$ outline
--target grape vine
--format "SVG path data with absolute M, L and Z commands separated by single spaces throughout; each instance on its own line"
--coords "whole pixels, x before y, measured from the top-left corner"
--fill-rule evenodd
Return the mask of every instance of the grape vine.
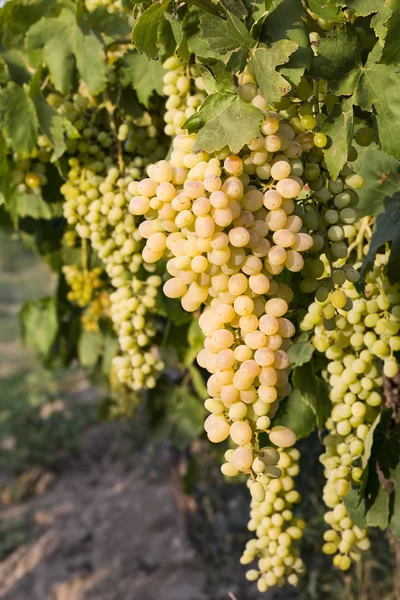
M 389 528 L 392 539 L 400 539 L 396 513 L 400 491 L 398 409 L 388 397 L 388 381 L 397 386 L 400 348 L 399 193 L 398 87 L 400 58 L 394 4 L 295 1 L 291 10 L 277 2 L 210 2 L 87 0 L 81 4 L 50 2 L 45 14 L 40 0 L 12 0 L 0 8 L 0 211 L 4 227 L 42 255 L 59 277 L 55 297 L 47 300 L 48 320 L 42 304 L 22 314 L 26 341 L 39 348 L 47 365 L 79 361 L 99 381 L 100 374 L 114 402 L 109 415 L 132 417 L 140 400 L 150 413 L 165 394 L 165 419 L 173 421 L 180 447 L 196 440 L 204 420 L 205 439 L 222 446 L 222 476 L 247 481 L 251 504 L 248 528 L 254 537 L 247 542 L 241 560 L 261 593 L 275 585 L 301 585 L 305 564 L 301 551 L 308 524 L 302 517 L 301 486 L 300 451 L 294 445 L 318 428 L 324 448 L 321 458 L 325 483 L 321 491 L 327 528 L 321 535 L 321 549 L 344 572 L 370 548 L 369 527 Z M 56 323 L 47 333 L 36 331 L 35 322 Z M 186 401 L 193 427 L 181 418 Z M 27 19 L 18 19 L 22 5 Z

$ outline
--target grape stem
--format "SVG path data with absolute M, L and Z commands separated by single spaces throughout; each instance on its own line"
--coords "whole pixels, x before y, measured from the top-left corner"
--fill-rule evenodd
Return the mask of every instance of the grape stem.
M 371 217 L 367 216 L 360 220 L 360 227 L 356 239 L 349 245 L 348 250 L 348 257 L 351 253 L 357 247 L 357 259 L 360 261 L 363 257 L 363 252 L 364 238 L 366 237 L 369 242 L 372 236 L 372 231 L 369 222 L 370 218 Z

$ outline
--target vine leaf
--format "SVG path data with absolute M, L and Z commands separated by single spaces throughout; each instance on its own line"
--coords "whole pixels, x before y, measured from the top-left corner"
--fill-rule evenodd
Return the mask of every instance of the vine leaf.
M 14 208 L 16 214 L 21 218 L 26 217 L 30 217 L 34 219 L 40 219 L 49 220 L 56 216 L 62 216 L 62 208 L 60 211 L 60 206 L 57 202 L 53 205 L 44 201 L 42 197 L 34 194 L 26 193 L 28 194 L 13 194 L 12 199 L 12 203 L 15 203 Z
M 70 121 L 64 117 L 58 114 L 56 110 L 48 104 L 40 88 L 41 80 L 41 69 L 38 69 L 31 81 L 30 86 L 30 96 L 34 103 L 40 128 L 43 132 L 53 144 L 52 162 L 55 162 L 58 158 L 62 156 L 66 149 L 64 137 L 64 133 L 67 129 L 73 134 L 74 128 Z M 76 130 L 76 136 L 80 135 Z
M 103 349 L 103 334 L 99 331 L 87 331 L 83 329 L 79 337 L 78 344 L 78 356 L 80 364 L 85 368 L 92 368 L 97 364 Z
M 343 29 L 331 32 L 320 42 L 318 54 L 315 60 L 313 73 L 315 77 L 327 80 L 330 91 L 337 95 L 345 95 L 350 97 L 353 104 L 366 111 L 374 111 L 376 130 L 382 150 L 395 157 L 400 159 L 400 143 L 396 130 L 393 126 L 400 118 L 400 106 L 397 100 L 397 94 L 400 84 L 400 72 L 396 69 L 378 62 L 381 56 L 382 49 L 378 42 L 369 54 L 365 66 L 362 61 L 356 32 L 351 26 L 347 26 Z
M 140 54 L 135 51 L 129 51 L 124 55 L 120 61 L 120 67 L 119 72 L 120 76 L 120 80 L 123 86 L 127 86 L 132 85 L 136 91 L 139 102 L 148 108 L 150 99 L 154 92 L 162 96 L 164 70 L 160 61 L 151 60 L 144 54 Z
M 366 516 L 366 523 L 368 527 L 378 527 L 383 530 L 388 526 L 389 516 L 389 496 L 384 489 L 382 485 L 379 485 L 378 491 L 374 498 L 373 502 L 368 508 Z
M 255 44 L 255 42 L 249 33 L 246 27 L 235 15 L 228 12 L 226 15 L 226 20 L 220 17 L 208 14 L 203 15 L 200 22 L 200 28 L 201 36 L 207 43 L 211 49 L 217 52 L 221 55 L 225 55 L 229 52 L 240 49 L 249 51 Z
M 167 439 L 180 449 L 186 448 L 191 442 L 199 437 L 203 430 L 204 415 L 205 411 L 202 401 L 194 394 L 188 392 L 186 385 L 171 385 L 169 380 L 161 378 L 156 386 L 153 390 L 149 390 L 149 401 L 152 408 L 150 416 L 152 435 L 157 439 Z
M 357 81 L 357 70 L 361 64 L 361 56 L 358 37 L 354 28 L 348 25 L 339 29 L 334 29 L 321 39 L 318 46 L 318 55 L 314 58 L 312 68 L 312 73 L 315 78 L 327 80 L 334 92 L 345 76 L 352 75 Z M 352 86 L 350 81 L 348 89 L 339 93 L 347 94 L 351 94 L 355 85 Z
M 310 407 L 304 400 L 302 395 L 299 390 L 295 389 L 291 393 L 282 403 L 276 415 L 273 420 L 273 426 L 278 425 L 283 425 L 293 430 L 296 435 L 297 439 L 308 437 L 315 428 L 316 426 L 316 417 L 313 410 Z
M 303 400 L 313 412 L 316 418 L 317 424 L 320 429 L 323 428 L 324 424 L 330 413 L 331 405 L 326 385 L 315 373 L 314 367 L 312 363 L 308 362 L 294 369 L 292 379 L 294 388 L 299 391 Z
M 235 93 L 227 93 L 217 92 L 208 96 L 201 106 L 198 112 L 187 120 L 184 126 L 188 129 L 189 133 L 198 132 L 194 150 L 201 150 L 211 153 L 228 145 L 232 153 L 238 153 L 242 147 L 258 135 L 260 123 L 263 117 L 263 113 L 251 104 L 245 102 Z
M 14 151 L 29 154 L 35 146 L 37 140 L 39 124 L 34 104 L 26 89 L 10 81 L 5 88 L 0 91 L 0 128 L 4 129 L 7 138 L 10 138 Z
M 364 260 L 361 271 L 361 275 L 364 279 L 365 274 L 369 267 L 373 262 L 378 249 L 386 243 L 392 241 L 387 273 L 389 280 L 392 284 L 400 280 L 400 192 L 398 192 L 392 197 L 386 199 L 384 203 L 385 211 L 377 216 L 375 228 L 370 244 L 368 253 Z
M 374 30 L 376 35 L 379 39 L 382 46 L 387 33 L 387 27 L 385 26 L 392 13 L 392 12 L 385 2 L 377 13 L 372 16 L 371 21 L 371 26 Z
M 310 9 L 314 14 L 323 19 L 329 21 L 340 22 L 344 20 L 344 15 L 340 8 L 337 4 L 343 4 L 341 3 L 332 3 L 328 1 L 324 0 L 307 0 L 307 4 Z M 364 1 L 369 1 L 367 0 L 361 0 Z
M 103 46 L 98 37 L 92 32 L 85 34 L 79 26 L 76 20 L 76 16 L 69 10 L 63 9 L 58 17 L 50 18 L 43 18 L 29 29 L 26 39 L 26 46 L 28 51 L 41 51 L 42 59 L 49 69 L 52 80 L 57 90 L 64 94 L 72 88 L 74 81 L 75 65 L 88 87 L 89 92 L 95 95 L 101 92 L 105 87 L 107 79 L 107 68 Z
M 398 541 L 400 539 L 400 464 L 398 464 L 391 474 L 391 479 L 394 484 L 394 489 L 393 508 L 391 517 L 390 522 L 390 527 L 392 532 Z
M 200 24 L 200 33 L 201 37 L 207 44 L 210 50 L 224 56 L 231 52 L 232 53 L 228 61 L 229 68 L 235 72 L 243 70 L 250 49 L 254 47 L 255 41 L 250 34 L 245 26 L 235 14 L 227 12 L 226 19 L 210 14 L 204 14 L 201 19 Z
M 314 351 L 314 347 L 309 340 L 307 335 L 308 334 L 304 333 L 299 336 L 289 348 L 288 350 L 288 354 L 291 360 L 292 367 L 296 367 L 301 366 L 311 360 Z
M 372 15 L 370 14 L 376 13 L 383 9 L 388 2 L 384 0 L 348 0 L 344 4 L 350 9 L 358 16 L 362 17 Z
M 242 0 L 221 0 L 222 4 L 228 12 L 234 14 L 237 18 L 241 19 L 245 19 L 247 17 L 248 13 L 247 9 Z
M 328 118 L 323 124 L 322 131 L 328 138 L 329 144 L 324 150 L 324 158 L 329 171 L 332 177 L 336 179 L 340 171 L 346 162 L 349 150 L 352 143 L 354 126 L 353 113 L 353 107 L 350 100 L 346 100 L 339 104 L 335 105 Z
M 183 27 L 180 21 L 169 13 L 165 13 L 165 19 L 169 22 L 173 35 L 176 45 L 176 52 L 182 59 L 186 64 L 189 58 L 189 51 L 185 32 Z
M 386 29 L 385 44 L 382 53 L 381 62 L 382 62 L 388 65 L 399 65 L 400 61 L 400 40 L 399 36 L 400 22 L 400 5 L 398 0 L 387 0 L 385 4 L 386 8 L 391 10 L 391 16 L 386 22 Z
M 204 335 L 199 325 L 197 320 L 193 320 L 190 324 L 188 328 L 187 337 L 188 347 L 184 357 L 183 364 L 188 367 L 192 364 L 198 354 L 204 345 Z
M 288 79 L 292 86 L 298 85 L 305 70 L 311 65 L 312 55 L 307 28 L 305 22 L 306 13 L 304 10 L 301 2 L 292 2 L 292 0 L 274 0 L 266 4 L 266 8 L 269 12 L 263 20 L 263 24 L 260 35 L 260 41 L 268 42 L 269 44 L 283 40 L 289 40 L 297 45 L 297 50 L 290 56 L 289 60 L 284 66 L 280 68 L 280 72 L 284 77 Z
M 202 69 L 202 75 L 208 89 L 212 91 L 202 104 L 199 111 L 193 115 L 185 122 L 184 127 L 188 129 L 189 133 L 198 133 L 194 149 L 212 152 L 228 146 L 233 153 L 239 152 L 243 146 L 259 134 L 260 123 L 263 118 L 263 113 L 251 104 L 244 101 L 237 94 L 232 76 L 226 69 L 222 61 L 218 61 L 206 71 L 204 66 Z
M 384 210 L 384 199 L 391 196 L 400 191 L 400 176 L 399 172 L 400 164 L 398 160 L 388 155 L 376 148 L 367 148 L 357 161 L 356 165 L 357 171 L 364 179 L 364 185 L 358 192 L 360 200 L 356 210 L 360 218 L 367 215 L 376 216 Z
M 268 104 L 272 104 L 279 101 L 282 97 L 291 91 L 291 85 L 276 70 L 277 66 L 287 62 L 289 57 L 297 48 L 297 44 L 288 40 L 282 40 L 273 44 L 271 48 L 262 47 L 255 49 L 251 62 L 257 82 L 263 96 Z
M 359 488 L 351 488 L 348 494 L 344 498 L 343 500 L 348 512 L 351 519 L 355 525 L 362 529 L 366 528 L 366 509 L 364 497 L 360 499 L 359 492 Z
M 136 23 L 132 33 L 132 40 L 136 45 L 139 52 L 146 53 L 149 58 L 154 59 L 158 59 L 158 41 L 160 20 L 164 17 L 165 12 L 171 3 L 172 0 L 162 0 L 153 4 L 144 12 L 142 14 Z
M 130 35 L 131 29 L 125 16 L 116 12 L 110 13 L 105 6 L 99 6 L 85 15 L 91 29 L 98 31 L 113 39 L 118 39 L 126 37 Z
M 23 341 L 26 345 L 31 346 L 44 358 L 48 357 L 58 332 L 58 324 L 56 302 L 56 297 L 52 297 L 26 302 L 21 310 L 19 315 L 21 324 Z

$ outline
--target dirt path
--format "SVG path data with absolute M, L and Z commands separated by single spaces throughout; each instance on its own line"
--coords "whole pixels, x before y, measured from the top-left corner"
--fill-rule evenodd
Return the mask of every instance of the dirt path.
M 172 484 L 168 476 L 168 453 L 160 453 L 156 470 L 150 465 L 155 459 L 144 451 L 136 456 L 136 462 L 140 457 L 140 465 L 129 464 L 129 460 L 113 459 L 113 453 L 122 449 L 115 447 L 115 436 L 119 426 L 115 424 L 101 424 L 91 429 L 87 436 L 83 460 L 66 470 L 47 493 L 24 504 L 14 506 L 2 512 L 1 519 L 10 519 L 32 510 L 37 529 L 36 541 L 19 548 L 0 565 L 0 598 L 10 600 L 207 600 L 204 571 L 199 566 L 199 559 L 187 538 L 183 517 L 177 506 Z

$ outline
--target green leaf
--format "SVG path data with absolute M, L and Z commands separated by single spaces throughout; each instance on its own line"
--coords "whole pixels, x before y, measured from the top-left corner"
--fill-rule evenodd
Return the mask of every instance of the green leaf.
M 321 38 L 318 48 L 318 55 L 314 58 L 312 68 L 312 74 L 315 78 L 327 80 L 331 90 L 335 93 L 352 94 L 357 82 L 357 72 L 361 65 L 361 51 L 359 42 L 355 28 L 347 24 L 345 27 L 328 32 L 326 36 Z M 343 78 L 347 77 L 351 78 L 348 84 L 346 91 L 339 91 Z
M 215 80 L 216 89 L 223 89 L 227 91 L 218 91 L 209 95 L 202 104 L 199 111 L 187 120 L 184 126 L 188 129 L 189 133 L 198 132 L 194 149 L 212 152 L 220 149 L 227 145 L 233 153 L 238 153 L 245 144 L 250 142 L 259 132 L 260 123 L 263 117 L 263 113 L 251 104 L 245 102 L 238 96 L 233 88 L 232 78 L 227 79 L 226 72 L 218 74 L 219 67 L 217 63 L 217 70 L 213 73 L 218 75 Z
M 103 33 L 113 39 L 119 39 L 127 37 L 131 34 L 131 28 L 125 15 L 116 12 L 110 13 L 105 6 L 99 6 L 85 15 L 90 28 L 96 31 Z
M 367 148 L 360 159 L 356 161 L 356 170 L 364 178 L 364 186 L 358 192 L 360 201 L 357 207 L 358 218 L 369 215 L 375 216 L 384 211 L 384 201 L 386 197 L 390 197 L 400 191 L 400 179 L 399 170 L 400 164 L 398 160 L 389 156 L 377 148 Z
M 364 451 L 362 457 L 362 468 L 365 469 L 370 459 L 374 440 L 375 431 L 381 420 L 382 416 L 385 416 L 385 411 L 381 411 L 378 415 L 372 425 L 365 439 L 364 444 Z
M 362 457 L 362 462 L 363 468 L 375 461 L 378 461 L 380 467 L 388 479 L 390 471 L 396 468 L 399 462 L 400 450 L 400 423 L 393 427 L 391 421 L 393 409 L 385 407 L 377 417 L 364 443 L 364 453 Z
M 40 88 L 41 74 L 39 69 L 32 79 L 30 86 L 30 95 L 35 105 L 40 128 L 43 132 L 53 144 L 52 162 L 54 162 L 63 155 L 66 149 L 64 134 L 65 130 L 69 127 L 70 123 L 66 118 L 59 115 L 57 111 L 48 104 Z
M 200 26 L 201 37 L 206 41 L 210 49 L 224 56 L 229 52 L 239 50 L 247 54 L 250 49 L 255 45 L 255 40 L 253 39 L 245 26 L 235 15 L 228 12 L 226 16 L 226 20 L 220 17 L 209 14 L 204 14 L 201 19 Z
M 300 392 L 303 400 L 315 415 L 318 427 L 322 429 L 330 413 L 331 405 L 326 384 L 315 374 L 314 366 L 312 361 L 294 369 L 292 377 L 293 387 Z
M 101 355 L 103 348 L 103 336 L 101 331 L 87 331 L 82 329 L 78 342 L 78 359 L 83 368 L 91 368 L 96 365 Z
M 381 53 L 381 48 L 378 42 L 368 56 L 366 64 L 362 63 L 359 44 L 355 30 L 349 26 L 343 29 L 331 32 L 320 43 L 317 56 L 315 60 L 313 73 L 315 77 L 328 80 L 328 87 L 335 95 L 347 95 L 351 97 L 351 102 L 366 111 L 374 111 L 375 117 L 376 131 L 382 150 L 395 157 L 400 159 L 400 141 L 393 123 L 400 121 L 400 105 L 397 100 L 397 94 L 400 84 L 400 70 L 378 63 Z
M 307 4 L 310 9 L 314 14 L 323 19 L 327 21 L 341 22 L 344 18 L 344 14 L 339 7 L 324 0 L 307 0 Z M 364 1 L 369 1 L 367 0 L 361 0 Z
M 10 140 L 14 151 L 28 154 L 35 148 L 38 132 L 38 121 L 34 105 L 32 100 L 24 89 L 11 81 L 4 89 L 0 91 L 0 128 L 4 129 L 5 134 Z
M 156 311 L 158 315 L 168 318 L 174 325 L 179 326 L 188 323 L 192 320 L 192 315 L 183 310 L 181 303 L 177 300 L 168 298 L 161 293 L 159 293 L 156 298 Z
M 155 389 L 149 391 L 149 401 L 148 405 L 151 412 L 151 433 L 158 439 L 166 439 L 180 449 L 185 449 L 189 444 L 200 436 L 203 431 L 203 425 L 205 410 L 202 402 L 196 395 L 189 393 L 186 386 L 171 385 L 170 380 L 162 380 Z
M 316 426 L 316 417 L 314 412 L 304 400 L 299 390 L 294 389 L 288 397 L 282 402 L 276 415 L 273 420 L 273 426 L 278 425 L 282 425 L 288 427 L 293 430 L 296 435 L 297 439 L 308 437 L 315 428 Z
M 187 42 L 186 38 L 186 34 L 182 25 L 179 20 L 168 13 L 165 13 L 165 18 L 170 24 L 172 31 L 176 44 L 176 53 L 182 58 L 183 62 L 187 63 L 189 56 L 189 51 Z
M 190 53 L 202 58 L 206 59 L 210 58 L 217 59 L 221 59 L 220 54 L 210 49 L 206 41 L 200 36 L 200 32 L 196 32 L 191 36 L 187 39 L 188 46 Z
M 142 14 L 136 23 L 132 35 L 132 39 L 140 53 L 146 53 L 149 58 L 156 59 L 158 56 L 158 29 L 160 21 L 163 17 L 172 0 L 161 0 L 153 4 L 144 12 Z
M 400 65 L 400 40 L 399 36 L 400 22 L 400 5 L 399 0 L 386 0 L 385 7 L 391 11 L 391 17 L 386 22 L 386 28 L 387 32 L 385 38 L 385 43 L 383 49 L 381 60 L 384 63 L 388 65 Z
M 381 44 L 382 46 L 387 33 L 386 22 L 391 17 L 392 11 L 388 8 L 386 4 L 383 4 L 379 12 L 374 15 L 371 19 L 371 26 L 374 30 L 377 37 L 379 38 Z
M 354 524 L 361 529 L 365 529 L 366 525 L 366 510 L 365 501 L 362 497 L 361 499 L 359 494 L 360 488 L 351 488 L 348 494 L 344 498 L 343 500 L 350 517 Z
M 115 357 L 119 349 L 119 345 L 118 341 L 115 336 L 107 332 L 103 338 L 103 354 L 101 364 L 102 371 L 104 375 L 109 376 L 113 358 Z
M 58 330 L 58 324 L 56 302 L 56 298 L 53 297 L 30 301 L 23 305 L 19 315 L 22 331 L 22 337 L 25 344 L 34 348 L 42 357 L 46 358 L 49 354 L 55 341 Z
M 26 217 L 30 217 L 34 219 L 42 219 L 49 220 L 56 216 L 62 216 L 62 206 L 57 203 L 53 205 L 44 201 L 42 197 L 31 193 L 22 194 L 15 192 L 13 198 L 13 202 L 15 203 L 16 213 L 20 218 Z
M 268 2 L 265 7 L 269 12 L 264 21 L 260 37 L 260 41 L 267 41 L 271 43 L 287 39 L 297 45 L 297 49 L 289 59 L 288 63 L 279 69 L 280 73 L 290 82 L 292 86 L 298 85 L 305 69 L 310 67 L 313 54 L 310 45 L 308 32 L 305 20 L 307 15 L 303 7 L 301 2 L 292 2 L 292 0 L 275 0 Z
M 311 360 L 314 351 L 314 347 L 309 340 L 307 334 L 303 333 L 295 340 L 293 344 L 289 347 L 288 352 L 291 362 L 292 367 L 296 367 L 301 366 Z
M 191 375 L 192 381 L 192 385 L 199 398 L 203 400 L 207 399 L 209 395 L 208 394 L 207 387 L 205 383 L 201 373 L 199 369 L 192 364 L 188 368 Z
M 132 85 L 137 94 L 139 102 L 148 107 L 151 96 L 155 93 L 162 95 L 164 70 L 160 61 L 151 60 L 144 54 L 140 54 L 135 51 L 128 51 L 119 62 L 120 67 L 119 72 L 121 84 L 124 86 Z
M 331 112 L 328 118 L 323 124 L 322 131 L 328 138 L 329 144 L 324 150 L 324 159 L 331 176 L 336 179 L 340 171 L 343 167 L 347 159 L 348 153 L 352 143 L 354 126 L 353 117 L 353 107 L 350 100 L 344 100 L 340 105 L 336 105 Z
M 242 0 L 221 0 L 222 5 L 224 6 L 228 13 L 234 14 L 237 18 L 241 19 L 245 19 L 247 17 L 248 13 L 247 9 Z
M 385 211 L 379 214 L 376 219 L 374 232 L 370 243 L 368 253 L 364 260 L 361 271 L 361 276 L 364 277 L 367 270 L 372 263 L 378 250 L 386 243 L 391 241 L 391 251 L 387 271 L 389 282 L 394 283 L 400 280 L 400 192 L 398 192 L 392 197 L 386 199 L 384 203 Z
M 383 530 L 388 526 L 389 516 L 389 496 L 384 489 L 380 484 L 378 492 L 371 506 L 369 506 L 366 516 L 366 523 L 368 527 L 378 527 Z
M 389 525 L 392 532 L 396 539 L 400 541 L 400 464 L 398 464 L 391 474 L 391 477 L 390 477 L 394 484 L 394 489 L 393 493 L 394 495 L 393 502 L 392 513 Z
M 75 66 L 79 71 L 81 76 L 87 85 L 90 93 L 96 95 L 104 89 L 107 81 L 107 68 L 103 46 L 100 40 L 91 32 L 85 34 L 79 27 L 75 16 L 71 11 L 64 9 L 57 18 L 43 18 L 29 29 L 26 39 L 26 46 L 29 51 L 41 50 L 43 62 L 48 66 L 52 79 L 57 90 L 64 94 L 72 88 L 74 82 Z
M 183 364 L 184 366 L 188 366 L 192 364 L 199 352 L 203 349 L 204 345 L 204 335 L 198 323 L 198 320 L 192 320 L 189 326 L 187 337 L 188 344 L 188 348 L 185 353 Z
M 291 86 L 276 70 L 277 66 L 287 62 L 289 57 L 297 48 L 297 44 L 287 40 L 282 40 L 273 44 L 271 48 L 260 47 L 254 51 L 251 62 L 257 82 L 263 96 L 268 104 L 272 104 L 279 101 L 281 97 L 290 92 Z
M 356 16 L 368 16 L 384 9 L 386 4 L 387 0 L 347 0 L 346 5 L 348 8 L 355 12 Z

